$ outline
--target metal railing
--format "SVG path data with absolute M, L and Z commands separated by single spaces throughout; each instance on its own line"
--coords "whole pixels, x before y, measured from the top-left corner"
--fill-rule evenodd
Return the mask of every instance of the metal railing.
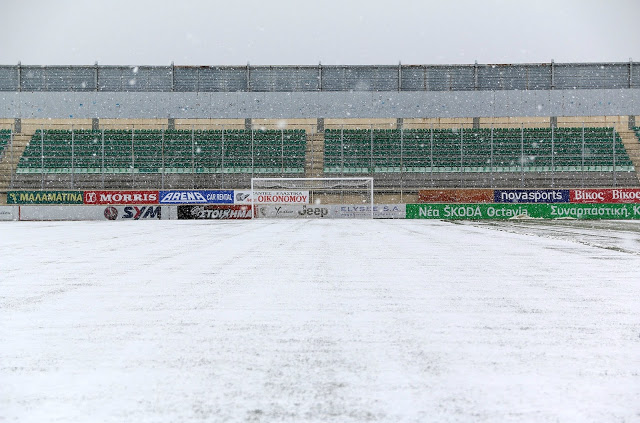
M 176 66 L 106 66 L 96 64 L 92 66 L 34 66 L 28 65 L 0 66 L 0 91 L 105 92 L 252 92 L 363 91 L 434 91 L 596 89 L 640 88 L 640 64 L 631 60 L 626 63 L 551 63 L 497 65 L 487 64 L 452 65 L 342 66 Z

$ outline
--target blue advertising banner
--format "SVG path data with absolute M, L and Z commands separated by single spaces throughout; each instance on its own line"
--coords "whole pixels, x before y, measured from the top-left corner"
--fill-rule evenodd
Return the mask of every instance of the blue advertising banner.
M 234 204 L 234 190 L 171 190 L 169 191 L 160 191 L 160 204 Z
M 542 190 L 494 190 L 494 202 L 497 203 L 568 203 L 570 198 L 570 190 L 540 189 Z

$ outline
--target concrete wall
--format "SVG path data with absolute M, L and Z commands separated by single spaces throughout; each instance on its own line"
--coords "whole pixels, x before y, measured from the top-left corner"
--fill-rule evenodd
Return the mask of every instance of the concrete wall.
M 137 119 L 210 119 L 214 118 L 233 119 L 249 118 L 260 119 L 332 118 L 339 119 L 362 118 L 407 118 L 504 117 L 591 116 L 640 115 L 640 89 L 599 89 L 595 90 L 501 91 L 416 92 L 283 92 L 191 93 L 145 92 L 137 93 L 95 92 L 0 92 L 0 119 L 64 118 Z

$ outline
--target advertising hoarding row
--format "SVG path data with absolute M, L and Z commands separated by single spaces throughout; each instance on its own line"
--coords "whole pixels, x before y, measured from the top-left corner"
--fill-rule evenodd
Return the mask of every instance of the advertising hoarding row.
M 478 189 L 421 190 L 418 194 L 418 203 L 515 203 L 519 204 L 558 203 L 602 204 L 623 203 L 631 204 L 640 202 L 640 189 L 634 188 L 626 188 L 622 189 L 498 189 L 494 190 Z
M 310 192 L 301 190 L 289 191 L 256 191 L 252 199 L 251 191 L 235 190 L 184 190 L 102 191 L 92 190 L 90 191 L 8 191 L 7 196 L 7 204 L 40 205 L 52 204 L 87 205 L 138 205 L 153 204 L 170 205 L 212 204 L 239 205 L 262 204 L 310 204 Z M 436 189 L 422 190 L 418 192 L 418 203 L 514 203 L 518 204 L 563 203 L 597 204 L 602 203 L 640 203 L 640 189 L 634 188 L 617 189 L 496 189 Z
M 406 209 L 406 219 L 439 219 L 462 220 L 498 220 L 516 218 L 536 218 L 547 219 L 570 218 L 577 219 L 640 219 L 640 204 L 571 204 L 567 203 L 533 204 L 510 204 L 506 203 L 496 204 L 432 204 L 407 204 Z
M 255 202 L 252 198 L 251 191 L 219 190 L 101 190 L 76 191 L 8 191 L 7 198 L 7 204 L 38 205 L 66 205 L 135 205 L 156 204 L 179 205 L 202 204 L 250 205 L 254 203 L 261 204 L 308 204 L 310 197 L 309 191 L 296 190 L 282 191 L 254 191 Z
M 183 220 L 238 220 L 251 219 L 254 206 L 256 218 L 285 218 L 308 219 L 339 218 L 367 218 L 371 216 L 371 206 L 349 205 L 218 205 L 203 204 L 170 206 L 158 205 L 93 205 L 0 206 L 0 221 L 20 220 L 27 221 L 73 221 L 96 220 L 127 221 L 162 220 L 178 219 Z M 391 204 L 374 206 L 373 217 L 377 219 L 392 219 L 399 218 L 418 219 L 471 220 L 497 220 L 527 218 L 554 219 L 640 219 L 640 204 L 595 204 L 543 203 L 522 204 L 500 203 L 433 203 L 429 204 Z
M 255 205 L 256 208 L 255 217 L 260 218 L 302 218 L 307 219 L 330 218 L 368 218 L 372 216 L 372 210 L 370 205 L 305 205 L 293 204 L 291 205 Z M 373 218 L 384 219 L 405 218 L 406 209 L 404 204 L 382 204 L 373 206 Z

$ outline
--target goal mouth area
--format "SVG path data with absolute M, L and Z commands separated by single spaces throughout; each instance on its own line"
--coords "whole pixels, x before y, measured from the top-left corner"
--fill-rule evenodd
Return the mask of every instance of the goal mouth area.
M 251 178 L 251 196 L 254 209 L 253 218 L 274 218 L 278 217 L 301 218 L 330 218 L 334 217 L 345 218 L 373 218 L 374 203 L 373 188 L 373 178 Z M 343 212 L 344 207 L 349 207 L 350 213 Z

